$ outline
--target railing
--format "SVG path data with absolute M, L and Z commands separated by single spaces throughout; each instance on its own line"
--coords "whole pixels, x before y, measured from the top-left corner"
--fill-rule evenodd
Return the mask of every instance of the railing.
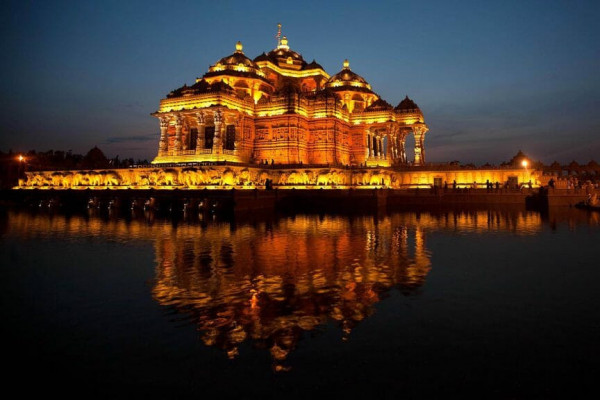
M 223 154 L 230 155 L 235 155 L 236 151 L 237 150 L 223 149 Z

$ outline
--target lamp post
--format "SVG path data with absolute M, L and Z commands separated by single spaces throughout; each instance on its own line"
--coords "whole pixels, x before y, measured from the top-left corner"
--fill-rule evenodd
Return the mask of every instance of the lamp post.
M 20 179 L 24 178 L 24 175 L 26 163 L 27 159 L 21 154 L 19 154 L 17 158 L 18 163 L 17 178 L 17 182 L 18 184 Z
M 521 163 L 521 164 L 525 170 L 526 175 L 529 172 L 527 171 L 528 165 L 529 163 L 527 159 L 523 159 Z M 529 180 L 528 185 L 529 189 L 532 189 L 531 177 L 529 177 Z M 525 174 L 524 177 L 523 182 L 526 176 Z

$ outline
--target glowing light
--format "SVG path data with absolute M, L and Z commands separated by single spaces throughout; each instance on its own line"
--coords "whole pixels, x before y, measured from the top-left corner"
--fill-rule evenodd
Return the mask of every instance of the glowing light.
M 521 164 L 523 164 L 521 165 L 525 168 L 527 168 L 528 164 L 528 161 L 524 159 Z

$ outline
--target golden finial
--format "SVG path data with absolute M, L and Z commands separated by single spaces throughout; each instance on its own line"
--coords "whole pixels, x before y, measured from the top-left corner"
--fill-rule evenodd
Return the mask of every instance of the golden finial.
M 239 40 L 236 44 L 236 53 L 243 53 L 242 49 L 243 49 L 242 43 Z
M 286 36 L 283 36 L 282 40 L 281 38 L 281 46 L 283 47 L 287 47 L 288 45 L 288 40 Z
M 349 69 L 349 63 L 348 59 L 345 59 L 343 63 L 343 68 L 345 69 Z
M 278 48 L 281 44 L 281 27 L 282 27 L 281 23 L 278 23 L 278 31 L 275 37 L 277 38 L 277 46 Z

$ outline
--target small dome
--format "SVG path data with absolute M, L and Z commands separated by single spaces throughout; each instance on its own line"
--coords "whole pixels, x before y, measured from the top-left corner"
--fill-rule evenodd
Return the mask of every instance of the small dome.
M 364 110 L 367 111 L 375 111 L 388 110 L 392 110 L 393 106 L 386 101 L 380 98 L 374 102 Z
M 236 44 L 236 51 L 232 54 L 226 57 L 221 58 L 219 61 L 210 67 L 208 72 L 204 76 L 204 78 L 222 76 L 232 76 L 249 78 L 254 79 L 260 79 L 266 82 L 266 78 L 258 65 L 244 54 L 242 43 L 238 41 Z
M 419 111 L 420 113 L 420 110 L 417 104 L 407 96 L 406 95 L 405 99 L 400 102 L 395 108 L 396 111 L 411 112 L 415 112 Z
M 246 67 L 256 69 L 260 68 L 251 59 L 244 55 L 242 50 L 243 46 L 242 46 L 241 42 L 237 42 L 236 47 L 236 51 L 232 54 L 226 57 L 220 59 L 215 65 L 215 67 L 222 66 L 236 66 L 241 64 Z
M 307 70 L 316 69 L 322 69 L 323 71 L 323 67 L 318 63 L 314 60 L 311 63 L 307 64 L 305 68 L 303 68 Z
M 221 81 L 214 82 L 211 86 L 207 81 L 203 79 L 196 82 L 193 86 L 188 86 L 185 84 L 179 88 L 174 90 L 167 95 L 167 98 L 172 98 L 181 97 L 200 94 L 204 93 L 213 92 L 233 91 L 232 87 Z
M 366 81 L 366 80 L 359 75 L 351 71 L 350 69 L 348 60 L 345 60 L 343 64 L 343 68 L 341 71 L 334 75 L 327 81 L 326 86 L 336 90 L 343 88 L 346 90 L 367 91 L 372 93 L 370 85 Z

